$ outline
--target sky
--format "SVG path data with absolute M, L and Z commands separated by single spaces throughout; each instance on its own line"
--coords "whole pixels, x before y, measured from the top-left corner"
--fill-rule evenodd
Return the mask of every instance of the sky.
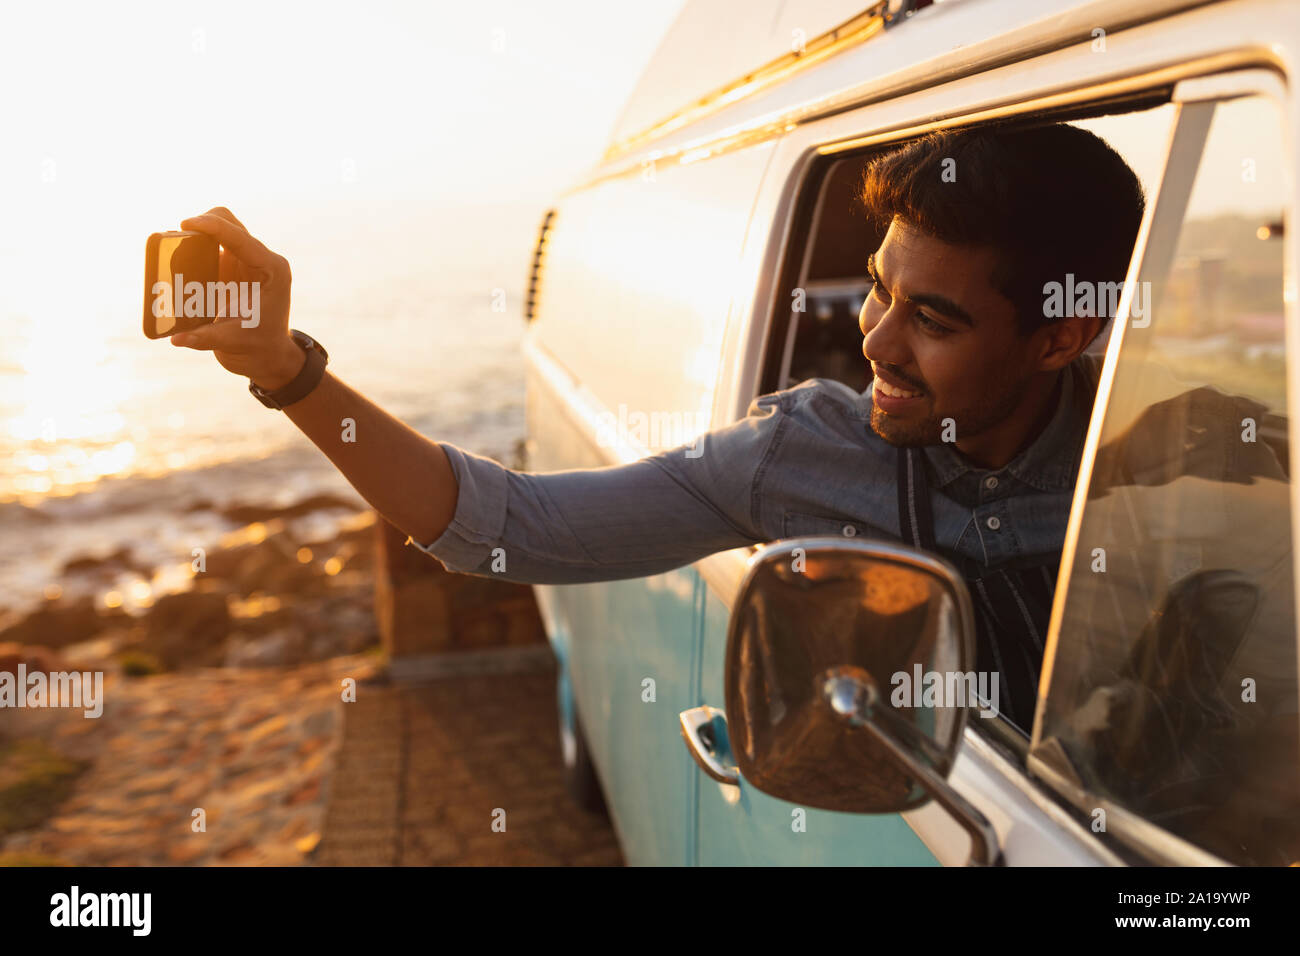
M 241 3 L 160 2 L 29 4 L 7 8 L 0 40 L 0 78 L 6 93 L 0 110 L 8 136 L 0 170 L 6 183 L 42 183 L 51 160 L 61 188 L 125 194 L 144 187 L 155 194 L 186 195 L 198 181 L 215 193 L 259 198 L 314 197 L 345 186 L 351 196 L 476 199 L 500 196 L 545 196 L 597 158 L 623 102 L 678 10 L 682 0 L 617 4 L 588 0 L 445 3 Z
M 613 4 L 598 0 L 318 3 L 220 2 L 123 2 L 7 5 L 0 40 L 0 125 L 5 134 L 0 157 L 0 314 L 36 311 L 58 285 L 93 276 L 112 298 L 137 285 L 146 236 L 214 206 L 226 205 L 274 250 L 330 260 L 351 254 L 349 236 L 364 234 L 373 260 L 407 256 L 413 263 L 467 251 L 449 237 L 457 220 L 439 220 L 431 210 L 450 202 L 473 209 L 492 204 L 526 208 L 494 239 L 515 271 L 521 269 L 545 204 L 597 162 L 626 98 L 682 5 L 682 0 Z
M 187 413 L 210 432 L 235 429 L 213 409 L 250 416 L 225 374 L 207 355 L 186 355 L 140 332 L 145 238 L 215 206 L 229 207 L 258 238 L 293 264 L 293 325 L 315 330 L 363 385 L 380 387 L 404 361 L 472 363 L 472 344 L 522 330 L 518 308 L 541 216 L 560 194 L 594 167 L 639 76 L 682 6 L 682 0 L 645 0 L 634 5 L 593 0 L 321 3 L 128 1 L 6 4 L 0 28 L 0 456 L 13 444 L 23 462 L 38 439 L 86 445 L 35 449 L 41 459 L 75 454 L 95 475 L 138 466 L 157 442 L 156 425 Z M 483 317 L 497 288 L 508 290 L 515 306 L 509 315 Z M 28 476 L 18 463 L 34 492 L 49 490 L 47 469 Z M 86 457 L 122 454 L 101 466 Z

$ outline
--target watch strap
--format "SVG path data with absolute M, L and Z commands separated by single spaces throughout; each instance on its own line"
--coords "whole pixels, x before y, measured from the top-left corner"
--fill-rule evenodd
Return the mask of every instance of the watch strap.
M 291 338 L 305 353 L 306 359 L 302 368 L 294 379 L 281 388 L 271 391 L 266 390 L 256 385 L 250 379 L 249 390 L 265 406 L 274 409 L 282 409 L 307 396 L 319 383 L 324 374 L 328 360 L 328 354 L 321 345 L 305 333 L 298 330 L 291 330 Z

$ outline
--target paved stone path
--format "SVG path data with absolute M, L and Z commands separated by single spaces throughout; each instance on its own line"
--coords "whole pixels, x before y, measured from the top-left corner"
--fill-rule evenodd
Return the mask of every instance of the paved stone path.
M 623 860 L 609 820 L 583 812 L 571 803 L 563 782 L 555 713 L 555 675 L 553 663 L 533 664 L 524 673 L 452 674 L 423 682 L 363 683 L 356 702 L 346 705 L 342 743 L 337 756 L 321 844 L 312 859 L 318 865 L 622 865 Z M 498 810 L 504 811 L 504 832 L 492 829 Z
M 287 669 L 213 669 L 132 679 L 113 672 L 105 676 L 103 716 L 92 720 L 67 709 L 7 710 L 4 727 L 13 737 L 46 741 L 60 752 L 89 765 L 55 813 L 36 828 L 0 837 L 0 857 L 38 857 L 78 865 L 622 865 L 622 857 L 609 821 L 573 806 L 564 788 L 555 717 L 554 660 L 544 646 L 478 654 L 448 654 L 412 671 L 425 679 L 390 681 L 371 654 L 343 657 Z M 356 680 L 356 701 L 342 700 L 343 679 Z M 494 810 L 504 810 L 505 832 L 493 830 Z M 202 810 L 204 828 L 196 831 L 194 810 Z
M 74 710 L 7 710 L 5 727 L 16 735 L 48 740 L 61 752 L 90 763 L 70 796 L 42 826 L 0 839 L 0 854 L 38 855 L 76 865 L 302 865 L 317 847 L 346 710 L 341 691 L 344 678 L 361 681 L 373 676 L 377 662 L 370 655 L 354 655 L 281 671 L 218 669 L 137 679 L 106 675 L 103 716 L 89 720 Z

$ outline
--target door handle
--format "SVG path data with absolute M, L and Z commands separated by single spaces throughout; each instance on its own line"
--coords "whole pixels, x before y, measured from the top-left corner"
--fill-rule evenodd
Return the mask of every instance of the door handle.
M 690 753 L 699 766 L 711 777 L 721 783 L 738 786 L 740 782 L 740 776 L 731 754 L 725 711 L 706 705 L 682 711 L 679 716 L 682 736 Z

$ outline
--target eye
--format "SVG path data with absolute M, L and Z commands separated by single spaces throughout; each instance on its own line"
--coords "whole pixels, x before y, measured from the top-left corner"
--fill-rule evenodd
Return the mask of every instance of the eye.
M 940 337 L 951 334 L 954 330 L 940 323 L 935 321 L 919 311 L 914 313 L 917 323 L 928 332 Z
M 871 294 L 881 301 L 887 302 L 891 300 L 879 281 L 875 276 L 869 274 L 868 279 L 871 285 Z

